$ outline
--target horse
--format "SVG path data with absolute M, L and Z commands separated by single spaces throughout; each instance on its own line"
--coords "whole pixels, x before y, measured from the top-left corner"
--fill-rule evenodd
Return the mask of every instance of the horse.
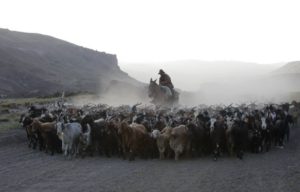
M 151 77 L 150 82 L 148 89 L 148 96 L 153 99 L 151 102 L 156 105 L 165 106 L 173 106 L 178 104 L 178 93 L 174 91 L 172 94 L 172 90 L 169 87 L 165 86 L 158 85 L 155 79 L 153 81 Z

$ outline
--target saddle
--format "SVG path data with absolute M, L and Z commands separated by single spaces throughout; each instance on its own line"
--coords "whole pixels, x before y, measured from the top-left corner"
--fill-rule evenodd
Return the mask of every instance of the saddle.
M 169 88 L 171 87 L 165 86 L 160 86 L 161 91 L 165 93 L 167 95 L 172 98 L 176 98 L 180 95 L 179 94 L 176 90 Z

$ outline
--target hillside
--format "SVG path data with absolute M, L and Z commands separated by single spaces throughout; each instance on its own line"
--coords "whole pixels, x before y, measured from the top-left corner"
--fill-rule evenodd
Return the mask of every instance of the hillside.
M 98 93 L 104 90 L 114 81 L 126 82 L 133 86 L 140 86 L 139 82 L 130 77 L 119 68 L 116 55 L 109 54 L 89 49 L 48 36 L 37 34 L 25 33 L 12 31 L 5 29 L 0 29 L 0 95 L 5 95 L 9 97 L 17 97 L 42 96 L 62 91 L 72 92 L 85 91 Z
M 300 61 L 293 61 L 295 62 L 290 62 L 274 71 L 273 70 L 273 74 L 299 74 L 300 76 Z

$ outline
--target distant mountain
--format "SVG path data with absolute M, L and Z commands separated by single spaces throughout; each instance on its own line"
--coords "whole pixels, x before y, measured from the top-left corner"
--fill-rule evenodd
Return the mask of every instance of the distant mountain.
M 299 100 L 300 86 L 299 87 L 300 77 L 299 73 L 295 72 L 300 69 L 298 62 L 270 64 L 261 64 L 232 61 L 212 61 L 208 62 L 204 61 L 187 60 L 172 62 L 147 64 L 139 63 L 132 64 L 128 63 L 121 63 L 120 65 L 123 70 L 127 71 L 130 75 L 139 80 L 148 83 L 151 77 L 155 79 L 159 77 L 158 73 L 159 69 L 165 70 L 171 77 L 175 87 L 185 91 L 180 96 L 180 102 L 184 105 L 195 105 L 205 103 L 205 104 L 236 103 L 253 101 L 262 102 L 277 102 L 288 101 L 294 99 Z M 295 73 L 286 73 L 290 71 Z
M 279 68 L 274 71 L 273 74 L 300 74 L 300 61 L 293 61 L 295 62 L 290 62 Z
M 155 79 L 159 77 L 158 73 L 159 69 L 162 69 L 170 75 L 175 86 L 176 87 L 183 90 L 194 91 L 201 89 L 203 85 L 208 83 L 217 81 L 221 82 L 228 81 L 239 81 L 246 78 L 256 78 L 262 76 L 271 72 L 283 65 L 283 63 L 263 65 L 261 64 L 233 61 L 210 61 L 188 60 L 179 61 L 160 63 L 120 63 L 121 68 L 125 71 L 131 76 L 140 81 L 148 83 L 151 77 Z
M 197 100 L 206 103 L 222 103 L 257 102 L 286 102 L 294 100 L 300 101 L 300 88 L 299 84 L 300 80 L 300 73 L 297 72 L 298 65 L 295 65 L 296 61 L 282 65 L 272 65 L 263 72 L 265 73 L 260 73 L 263 71 L 254 72 L 256 71 L 249 70 L 247 75 L 246 71 L 239 76 L 237 76 L 234 74 L 230 77 L 220 79 L 213 81 L 209 81 L 202 84 L 197 94 Z M 275 66 L 277 68 L 274 70 Z
M 282 85 L 282 90 L 285 90 L 291 93 L 300 93 L 300 88 L 299 84 L 300 80 L 300 61 L 295 61 L 287 63 L 286 64 L 270 73 L 268 77 L 269 81 L 273 84 L 271 85 L 274 86 Z M 300 98 L 297 98 L 298 101 Z
M 104 90 L 114 81 L 126 82 L 133 86 L 138 86 L 141 84 L 129 76 L 119 68 L 116 55 L 109 54 L 89 49 L 48 36 L 39 34 L 25 33 L 12 31 L 5 29 L 0 29 L 0 95 L 6 95 L 11 97 L 30 96 L 41 96 L 63 91 L 72 92 L 85 91 L 97 93 Z

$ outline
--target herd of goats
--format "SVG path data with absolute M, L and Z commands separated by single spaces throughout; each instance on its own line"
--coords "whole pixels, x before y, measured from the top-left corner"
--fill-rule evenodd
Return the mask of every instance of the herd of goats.
M 242 159 L 245 152 L 259 153 L 266 152 L 276 146 L 282 148 L 289 139 L 290 127 L 296 120 L 289 112 L 290 104 L 270 104 L 262 106 L 253 105 L 227 106 L 200 106 L 192 108 L 176 108 L 168 109 L 138 104 L 131 106 L 124 105 L 116 107 L 100 104 L 98 105 L 87 105 L 80 107 L 75 107 L 63 105 L 31 106 L 26 113 L 21 116 L 20 122 L 27 134 L 29 147 L 52 153 L 63 153 L 67 159 L 96 155 L 117 156 L 126 159 L 133 160 L 137 157 L 142 158 L 157 158 L 161 159 L 170 158 L 177 160 L 182 157 L 196 157 L 212 155 L 215 160 L 225 154 Z

